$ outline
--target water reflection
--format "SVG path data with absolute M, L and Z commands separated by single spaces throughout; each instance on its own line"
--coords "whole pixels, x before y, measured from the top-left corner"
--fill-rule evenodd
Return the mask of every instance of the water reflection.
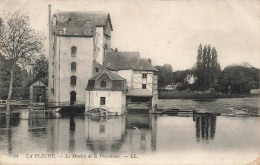
M 28 114 L 28 131 L 30 134 L 31 135 L 35 137 L 39 137 L 47 134 L 46 128 L 47 122 L 47 120 L 45 118 L 45 113 L 44 113 L 41 111 L 30 111 Z
M 4 129 L 0 129 L 0 138 L 1 143 L 6 143 L 9 156 L 10 154 L 11 156 L 13 149 L 13 135 L 14 129 L 11 128 L 19 126 L 20 122 L 20 114 L 18 113 L 14 113 L 10 116 L 0 115 L 0 128 L 6 128 Z M 5 135 L 6 133 L 7 137 L 7 138 L 2 139 L 1 137 L 2 137 L 1 135 Z
M 92 118 L 86 117 L 85 120 L 85 134 L 87 146 L 90 150 L 95 152 L 100 151 L 118 151 L 122 146 L 125 136 L 125 116 L 116 116 L 118 117 L 104 118 Z
M 20 113 L 12 113 L 11 116 L 0 115 L 0 128 L 6 128 L 12 126 L 10 127 L 14 127 L 19 126 L 20 122 Z
M 156 150 L 156 146 L 157 128 L 157 118 L 155 115 L 143 114 L 128 114 L 126 120 L 126 129 L 127 135 L 126 142 L 130 147 L 130 151 L 142 151 L 140 152 L 148 151 L 152 151 Z
M 85 117 L 85 133 L 87 146 L 91 151 L 98 152 L 107 152 L 112 151 L 117 152 L 121 150 L 126 151 L 137 151 L 135 152 L 144 151 L 151 151 L 156 149 L 156 143 L 157 129 L 156 116 L 147 114 L 139 114 L 135 115 L 133 114 L 129 114 L 125 116 L 121 116 L 106 118 L 91 118 Z
M 75 126 L 76 128 L 75 122 L 73 117 L 70 117 L 70 124 L 69 131 L 70 129 L 69 142 L 69 151 L 72 152 L 75 150 Z
M 197 141 L 204 141 L 208 142 L 209 140 L 213 140 L 215 136 L 216 128 L 216 116 L 212 115 L 195 115 L 193 118 L 193 119 L 195 122 L 196 131 L 196 135 Z

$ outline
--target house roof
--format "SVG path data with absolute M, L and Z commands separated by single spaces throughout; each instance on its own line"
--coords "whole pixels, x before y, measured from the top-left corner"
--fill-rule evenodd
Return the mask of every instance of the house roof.
M 55 27 L 56 32 L 58 35 L 60 30 L 64 30 L 64 27 L 66 27 L 66 34 L 62 34 L 65 35 L 89 35 L 93 35 L 93 28 L 96 27 L 103 27 L 107 25 L 107 22 L 113 32 L 113 29 L 109 13 L 107 12 L 96 11 L 90 12 L 81 12 L 71 11 L 69 12 L 60 12 L 56 15 L 57 17 L 57 24 Z
M 119 75 L 105 69 L 106 70 L 104 70 L 100 73 L 96 75 L 90 79 L 88 80 L 97 80 L 101 75 L 106 74 L 107 74 L 110 79 L 113 80 L 119 80 L 124 81 L 125 79 L 120 76 Z
M 147 89 L 131 89 L 127 92 L 126 96 L 130 96 L 145 97 L 151 97 L 154 95 Z
M 129 69 L 137 71 L 157 71 L 148 60 L 141 58 L 140 57 L 139 52 L 108 52 L 105 58 L 104 63 L 103 65 L 108 69 L 117 71 L 118 70 L 129 70 Z
M 47 86 L 48 86 L 48 80 L 44 78 L 40 78 L 36 79 L 27 85 L 30 86 L 35 83 L 35 82 L 40 81 Z
M 86 88 L 86 90 L 94 90 L 111 91 L 111 90 L 114 91 L 125 91 L 127 88 L 126 84 L 124 83 L 125 81 L 125 79 L 118 75 L 112 72 L 105 69 L 105 70 L 88 80 L 88 84 Z M 95 87 L 96 80 L 98 80 L 103 74 L 104 76 L 104 74 L 108 76 L 112 81 L 112 87 L 110 88 Z

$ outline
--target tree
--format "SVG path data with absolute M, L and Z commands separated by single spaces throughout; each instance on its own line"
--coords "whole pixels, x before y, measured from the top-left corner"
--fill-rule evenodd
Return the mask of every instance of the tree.
M 221 73 L 218 80 L 221 87 L 220 91 L 221 90 L 223 92 L 227 92 L 229 89 L 230 88 L 232 92 L 233 93 L 238 94 L 249 93 L 251 89 L 258 88 L 259 88 L 259 69 L 253 68 L 248 68 L 241 66 L 228 66 L 224 68 L 224 69 Z
M 199 89 L 207 89 L 216 85 L 218 76 L 221 71 L 220 69 L 220 65 L 217 60 L 217 52 L 215 48 L 216 47 L 211 48 L 211 45 L 204 45 L 203 50 L 201 45 L 200 43 L 198 50 L 197 61 L 195 67 L 195 72 L 197 77 L 196 84 L 195 86 Z
M 202 86 L 203 85 L 202 82 L 203 77 L 202 72 L 203 69 L 202 64 L 202 45 L 200 44 L 198 49 L 198 53 L 197 57 L 196 68 L 195 66 L 196 70 L 196 76 L 198 77 L 197 81 L 198 80 L 197 82 L 198 86 Z
M 167 85 L 171 84 L 173 82 L 172 79 L 172 74 L 173 70 L 171 65 L 169 64 L 165 64 L 162 66 L 155 66 L 155 67 L 158 71 L 158 82 L 159 88 L 165 87 Z
M 36 79 L 41 78 L 47 78 L 48 74 L 48 60 L 42 53 L 39 57 L 39 58 L 36 59 L 34 64 L 33 67 L 33 73 L 35 73 L 35 77 Z
M 8 69 L 10 70 L 10 74 L 9 89 L 7 101 L 6 115 L 11 115 L 10 105 L 10 101 L 12 94 L 12 90 L 14 78 L 15 66 L 18 65 L 25 66 L 30 64 L 37 54 L 42 51 L 43 47 L 43 42 L 44 38 L 42 34 L 36 31 L 31 28 L 28 15 L 17 12 L 13 12 L 15 13 L 6 15 L 6 20 L 1 23 L 0 32 L 0 53 L 5 56 L 6 60 L 10 61 Z
M 211 79 L 210 81 L 214 84 L 216 84 L 218 77 L 221 71 L 220 64 L 218 62 L 217 58 L 218 54 L 217 56 L 217 52 L 215 48 L 215 47 L 212 48 L 212 51 L 211 55 L 212 53 L 211 62 L 212 64 L 210 70 L 211 68 Z

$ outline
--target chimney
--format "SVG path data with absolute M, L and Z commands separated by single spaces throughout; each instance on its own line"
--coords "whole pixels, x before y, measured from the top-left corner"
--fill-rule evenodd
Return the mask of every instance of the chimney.
M 51 5 L 50 4 L 48 5 L 49 9 L 49 26 L 51 23 Z

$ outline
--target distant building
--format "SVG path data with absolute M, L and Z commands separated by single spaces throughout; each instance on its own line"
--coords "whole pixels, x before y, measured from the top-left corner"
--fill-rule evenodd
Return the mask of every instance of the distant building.
M 50 104 L 59 105 L 73 105 L 84 104 L 85 100 L 85 89 L 89 80 L 93 75 L 94 61 L 102 64 L 105 55 L 107 51 L 111 51 L 111 32 L 113 29 L 109 13 L 103 12 L 58 12 L 51 17 L 50 13 L 49 20 L 49 79 L 48 96 Z
M 117 115 L 121 115 L 125 113 L 126 107 L 125 108 L 126 102 L 126 92 L 127 88 L 126 84 L 126 80 L 117 74 L 110 72 L 112 71 L 105 70 L 95 76 L 88 81 L 88 85 L 86 89 L 86 97 L 85 106 L 86 110 L 89 110 L 97 108 L 102 108 L 108 110 L 108 111 L 117 113 Z
M 185 81 L 189 84 L 194 84 L 196 82 L 197 78 L 195 75 L 191 74 L 187 74 L 186 78 L 185 76 Z

